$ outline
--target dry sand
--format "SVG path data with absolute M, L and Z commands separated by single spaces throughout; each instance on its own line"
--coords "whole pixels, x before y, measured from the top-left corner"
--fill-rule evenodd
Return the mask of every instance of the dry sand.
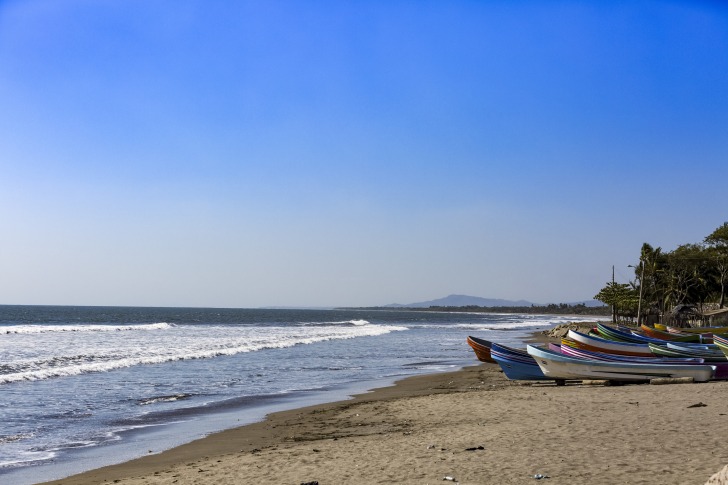
M 728 381 L 697 384 L 602 386 L 575 384 L 559 387 L 549 383 L 519 385 L 506 380 L 496 365 L 484 364 L 451 373 L 409 378 L 395 385 L 358 396 L 351 400 L 273 414 L 266 421 L 219 433 L 166 452 L 50 483 L 67 485 L 111 483 L 128 484 L 298 484 L 317 481 L 321 485 L 344 484 L 448 484 L 447 476 L 462 484 L 491 484 L 534 483 L 536 474 L 546 475 L 548 484 L 701 484 L 728 463 L 728 449 L 723 442 L 728 426 Z

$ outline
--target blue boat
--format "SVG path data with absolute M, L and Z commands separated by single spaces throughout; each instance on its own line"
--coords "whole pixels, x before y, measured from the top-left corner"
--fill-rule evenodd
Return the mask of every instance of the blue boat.
M 491 358 L 497 362 L 508 379 L 513 380 L 549 380 L 538 365 L 533 357 L 523 350 L 516 349 L 495 343 L 491 344 Z

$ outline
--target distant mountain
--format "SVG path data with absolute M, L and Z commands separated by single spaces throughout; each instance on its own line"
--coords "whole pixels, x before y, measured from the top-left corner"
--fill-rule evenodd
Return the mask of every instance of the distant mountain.
M 530 306 L 534 303 L 524 300 L 513 301 L 511 300 L 484 298 L 464 295 L 450 295 L 443 298 L 428 301 L 406 304 L 396 304 L 385 305 L 389 307 L 418 308 L 426 308 L 432 306 L 451 306 L 455 307 L 468 306 L 497 307 L 507 307 Z
M 443 298 L 421 302 L 405 304 L 398 304 L 396 303 L 385 306 L 392 308 L 427 308 L 433 306 L 447 306 L 458 307 L 469 306 L 492 307 L 529 307 L 533 305 L 538 306 L 545 306 L 548 304 L 535 303 L 524 300 L 515 301 L 511 300 L 486 298 L 464 295 L 450 295 Z M 582 304 L 588 307 L 599 307 L 605 304 L 596 300 L 585 300 L 581 301 L 566 303 L 572 306 Z M 551 302 L 559 304 L 563 302 Z

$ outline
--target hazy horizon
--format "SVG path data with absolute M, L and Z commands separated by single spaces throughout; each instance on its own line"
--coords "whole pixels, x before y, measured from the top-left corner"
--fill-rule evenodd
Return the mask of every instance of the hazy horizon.
M 144 305 L 84 305 L 62 304 L 24 304 L 0 303 L 0 306 L 36 306 L 81 307 L 109 307 L 132 308 L 202 308 L 212 309 L 216 308 L 225 309 L 255 310 L 278 309 L 324 310 L 342 308 L 372 308 L 379 307 L 383 308 L 398 305 L 406 306 L 423 302 L 427 303 L 431 301 L 443 299 L 447 297 L 441 297 L 430 300 L 422 300 L 411 302 L 393 302 L 363 306 L 299 306 L 275 305 L 256 307 L 228 307 L 222 306 L 218 307 L 196 306 L 166 306 Z M 474 298 L 480 298 L 488 300 L 501 300 L 515 303 L 523 301 L 529 305 L 546 306 L 550 304 L 576 304 L 594 301 L 593 299 L 587 299 L 575 301 L 562 301 L 534 302 L 526 299 L 510 300 L 497 298 L 481 297 L 473 295 L 447 295 L 450 296 L 462 296 Z
M 611 278 L 628 283 L 644 242 L 668 250 L 700 241 L 727 220 L 725 186 L 728 175 L 728 6 L 718 2 L 497 1 L 491 2 L 265 2 L 10 0 L 0 4 L 0 304 L 254 308 L 364 306 L 423 301 L 455 293 L 501 299 L 559 303 L 591 299 Z

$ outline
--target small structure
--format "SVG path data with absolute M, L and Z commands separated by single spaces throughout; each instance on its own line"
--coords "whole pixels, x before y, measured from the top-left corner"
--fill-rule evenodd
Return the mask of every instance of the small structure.
M 702 314 L 708 326 L 716 326 L 714 327 L 728 326 L 728 308 L 724 308 L 720 309 L 717 309 L 706 311 Z
M 668 320 L 665 324 L 676 327 L 699 327 L 704 325 L 703 316 L 695 305 L 685 304 L 682 304 L 675 306 L 669 314 L 664 317 Z

